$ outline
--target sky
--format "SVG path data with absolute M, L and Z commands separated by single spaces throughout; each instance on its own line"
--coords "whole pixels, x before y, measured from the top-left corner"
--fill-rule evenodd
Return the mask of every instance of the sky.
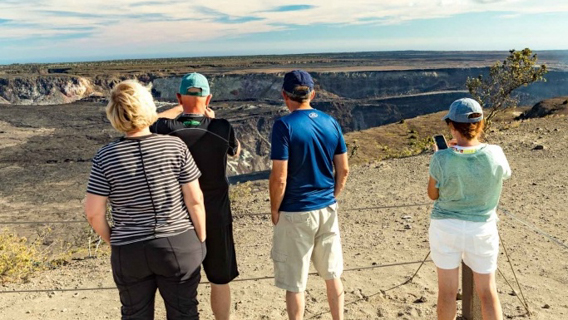
M 568 0 L 312 0 L 289 1 L 285 0 L 94 0 L 0 0 L 0 64 L 39 62 L 68 62 L 119 59 L 304 53 L 411 50 L 503 50 L 529 48 L 536 50 L 568 50 Z

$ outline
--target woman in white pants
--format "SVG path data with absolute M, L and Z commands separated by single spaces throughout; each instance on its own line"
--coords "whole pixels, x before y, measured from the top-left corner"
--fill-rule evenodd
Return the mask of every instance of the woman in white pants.
M 449 143 L 449 148 L 435 152 L 430 162 L 428 190 L 429 197 L 435 201 L 431 216 L 429 235 L 432 258 L 437 267 L 438 281 L 438 302 L 437 306 L 438 320 L 456 319 L 456 297 L 459 281 L 459 266 L 462 261 L 471 268 L 474 274 L 475 287 L 481 301 L 483 319 L 502 319 L 502 311 L 496 288 L 495 277 L 499 247 L 496 210 L 501 193 L 503 180 L 510 177 L 511 171 L 505 155 L 499 146 L 482 143 L 479 139 L 484 127 L 483 112 L 481 107 L 475 100 L 464 98 L 453 102 L 447 115 L 443 118 L 447 123 L 453 138 Z

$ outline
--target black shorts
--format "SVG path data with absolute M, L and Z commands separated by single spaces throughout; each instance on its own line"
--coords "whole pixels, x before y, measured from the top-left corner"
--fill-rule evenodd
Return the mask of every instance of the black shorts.
M 207 227 L 207 236 L 206 240 L 207 254 L 203 262 L 203 268 L 208 279 L 211 283 L 220 285 L 229 283 L 239 275 L 237 266 L 233 235 L 232 224 L 226 225 L 228 226 L 216 228 Z

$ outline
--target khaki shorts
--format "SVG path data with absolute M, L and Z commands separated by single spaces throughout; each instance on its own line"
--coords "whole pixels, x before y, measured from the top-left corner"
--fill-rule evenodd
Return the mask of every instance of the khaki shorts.
M 320 276 L 326 280 L 339 278 L 343 271 L 343 259 L 337 215 L 337 203 L 322 209 L 305 212 L 280 212 L 279 222 L 274 226 L 273 245 L 271 256 L 274 262 L 275 286 L 293 292 L 303 292 L 306 287 L 310 263 L 310 259 L 314 264 L 315 268 Z

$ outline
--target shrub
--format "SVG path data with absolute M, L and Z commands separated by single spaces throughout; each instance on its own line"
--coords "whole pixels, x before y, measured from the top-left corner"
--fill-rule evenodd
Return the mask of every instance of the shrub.
M 487 125 L 486 129 L 489 127 L 492 119 L 495 115 L 509 108 L 516 107 L 518 99 L 512 96 L 513 91 L 520 87 L 525 86 L 538 81 L 546 81 L 544 76 L 548 71 L 546 65 L 537 65 L 537 55 L 532 52 L 528 47 L 522 51 L 510 50 L 510 54 L 502 63 L 496 62 L 490 69 L 489 75 L 484 77 L 481 75 L 476 78 L 468 78 L 466 82 L 466 86 L 472 97 L 480 103 L 482 107 L 489 108 L 489 114 L 485 117 Z
M 9 282 L 27 281 L 30 275 L 36 271 L 44 268 L 47 258 L 44 252 L 41 250 L 40 243 L 36 242 L 30 242 L 27 238 L 18 236 L 12 231 L 4 229 L 0 235 L 0 282 L 4 283 Z

